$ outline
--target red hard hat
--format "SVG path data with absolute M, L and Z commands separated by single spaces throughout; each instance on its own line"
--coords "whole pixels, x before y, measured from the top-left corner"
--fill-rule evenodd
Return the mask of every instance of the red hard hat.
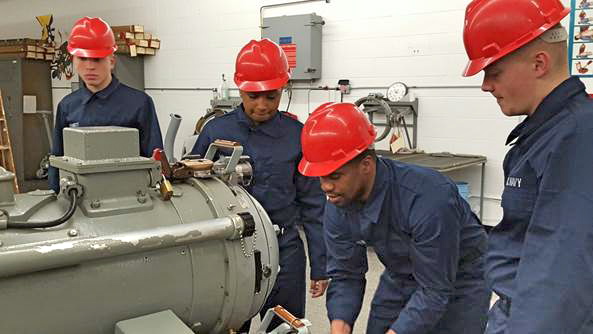
M 252 40 L 242 48 L 237 57 L 236 62 L 234 80 L 240 90 L 251 92 L 257 92 L 274 90 L 282 88 L 286 84 L 290 78 L 289 67 L 286 55 L 280 46 L 268 39 L 263 39 L 259 41 Z
M 539 36 L 557 24 L 570 12 L 570 8 L 565 8 L 560 0 L 474 0 L 466 8 L 463 38 L 469 61 L 462 76 L 473 76 L 495 61 L 525 45 Z
M 89 58 L 103 58 L 114 53 L 117 49 L 113 32 L 108 24 L 100 18 L 95 18 L 85 17 L 80 19 L 74 24 L 69 37 L 67 49 L 69 53 L 75 56 Z
M 330 174 L 370 147 L 374 141 L 376 134 L 375 128 L 370 122 L 368 116 L 351 103 L 327 103 L 318 107 L 309 117 L 305 123 L 301 136 L 301 141 L 303 156 L 298 166 L 300 173 L 306 176 L 325 176 Z

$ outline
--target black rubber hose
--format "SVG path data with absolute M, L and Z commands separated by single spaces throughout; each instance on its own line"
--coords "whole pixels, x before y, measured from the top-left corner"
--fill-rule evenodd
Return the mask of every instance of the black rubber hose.
M 70 205 L 66 213 L 61 217 L 54 220 L 48 221 L 37 221 L 15 222 L 11 222 L 9 216 L 8 219 L 7 228 L 16 228 L 20 229 L 27 228 L 45 228 L 54 227 L 59 225 L 67 221 L 72 217 L 75 212 L 77 207 L 78 193 L 78 189 L 72 189 L 69 191 L 70 199 Z

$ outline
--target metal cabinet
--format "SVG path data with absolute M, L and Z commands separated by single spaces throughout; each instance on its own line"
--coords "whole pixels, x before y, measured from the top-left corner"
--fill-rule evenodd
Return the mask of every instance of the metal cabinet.
M 46 61 L 21 58 L 17 56 L 2 56 L 0 60 L 0 84 L 7 121 L 10 134 L 17 177 L 21 191 L 28 191 L 37 188 L 47 188 L 46 182 L 36 180 L 35 176 L 41 161 L 49 151 L 50 147 L 45 128 L 44 121 L 41 114 L 23 114 L 23 95 L 33 95 L 37 97 L 37 110 L 53 110 L 50 71 L 50 63 Z M 53 128 L 53 117 L 49 117 Z

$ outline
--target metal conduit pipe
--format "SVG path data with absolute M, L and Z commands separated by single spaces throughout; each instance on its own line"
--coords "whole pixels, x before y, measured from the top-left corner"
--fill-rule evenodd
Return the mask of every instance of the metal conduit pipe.
M 146 87 L 145 90 L 175 91 L 216 91 L 218 88 L 194 87 Z M 407 88 L 414 89 L 468 89 L 481 88 L 481 85 L 449 85 L 433 86 L 427 85 L 425 86 L 419 85 L 415 86 L 410 86 Z M 339 87 L 303 87 L 293 86 L 292 89 L 295 90 L 311 90 L 315 91 L 322 90 L 339 90 Z M 389 86 L 352 86 L 350 90 L 362 90 L 383 89 L 387 89 Z M 71 89 L 71 87 L 54 86 L 52 89 Z M 238 91 L 238 88 L 228 88 L 234 91 Z
M 240 238 L 246 228 L 246 222 L 238 215 L 232 215 L 228 217 L 212 219 L 173 226 L 160 227 L 131 232 L 127 232 L 91 238 L 86 238 L 69 241 L 56 241 L 37 244 L 32 248 L 30 244 L 6 247 L 0 252 L 0 277 L 5 277 L 80 264 L 94 260 L 167 248 L 212 240 L 232 240 Z
M 170 120 L 168 128 L 165 137 L 164 146 L 164 150 L 168 160 L 171 164 L 177 161 L 174 156 L 174 146 L 175 140 L 182 118 L 180 115 L 171 113 L 170 116 Z

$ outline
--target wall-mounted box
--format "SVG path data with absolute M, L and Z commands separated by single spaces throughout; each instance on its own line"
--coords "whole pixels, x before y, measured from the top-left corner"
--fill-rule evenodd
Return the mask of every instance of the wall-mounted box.
M 263 18 L 262 38 L 268 38 L 277 43 L 284 49 L 289 61 L 289 65 L 292 69 L 292 80 L 313 80 L 320 79 L 322 74 L 322 64 L 321 60 L 322 52 L 322 29 L 324 22 L 321 16 L 312 13 L 310 14 L 274 17 Z

